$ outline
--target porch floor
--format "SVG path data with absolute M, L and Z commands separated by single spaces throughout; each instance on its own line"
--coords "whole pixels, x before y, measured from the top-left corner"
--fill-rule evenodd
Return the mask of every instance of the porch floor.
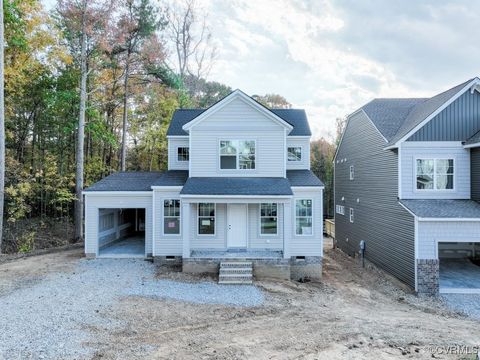
M 276 259 L 283 258 L 283 252 L 278 250 L 229 250 L 225 251 L 209 250 L 191 250 L 191 258 L 196 258 L 231 259 Z
M 100 249 L 98 257 L 101 258 L 145 258 L 145 239 L 143 235 L 135 235 L 118 240 L 117 240 Z
M 472 263 L 467 259 L 440 259 L 440 275 L 439 284 L 441 293 L 480 293 L 480 267 Z

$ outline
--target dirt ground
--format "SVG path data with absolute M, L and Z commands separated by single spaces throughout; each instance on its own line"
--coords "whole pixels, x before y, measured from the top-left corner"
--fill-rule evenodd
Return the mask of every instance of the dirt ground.
M 93 339 L 84 345 L 94 349 L 93 359 L 242 359 L 246 358 L 265 359 L 416 359 L 425 358 L 455 359 L 460 358 L 475 359 L 473 355 L 447 355 L 443 353 L 446 346 L 459 345 L 480 346 L 479 322 L 448 311 L 441 303 L 435 300 L 419 298 L 406 291 L 378 269 L 365 270 L 338 250 L 329 249 L 325 252 L 323 281 L 318 283 L 264 281 L 255 283 L 266 293 L 266 304 L 256 308 L 240 308 L 217 305 L 197 305 L 178 301 L 136 297 L 125 297 L 109 309 L 102 309 L 100 315 L 110 320 L 122 320 L 123 328 L 96 327 L 88 329 Z M 80 249 L 21 259 L 0 265 L 0 296 L 39 281 L 49 273 L 71 271 L 82 256 Z M 160 273 L 158 277 L 190 282 L 195 279 L 180 273 Z M 433 355 L 429 346 L 440 346 Z

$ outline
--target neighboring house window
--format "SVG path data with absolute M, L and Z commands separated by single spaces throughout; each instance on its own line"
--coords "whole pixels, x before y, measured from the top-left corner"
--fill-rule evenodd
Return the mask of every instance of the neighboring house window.
M 251 169 L 255 169 L 255 141 L 251 140 L 247 141 L 243 140 L 221 140 L 220 143 L 220 169 L 231 169 L 238 170 Z
M 452 190 L 454 187 L 454 159 L 416 159 L 416 186 L 417 190 Z
M 353 223 L 354 221 L 354 209 L 352 208 L 350 208 L 349 217 L 350 222 Z
M 198 203 L 198 235 L 215 235 L 215 203 Z
M 288 161 L 293 162 L 300 162 L 302 159 L 302 148 L 300 147 L 288 147 L 288 151 L 287 149 L 288 155 Z
M 164 210 L 163 214 L 164 220 L 164 225 L 163 229 L 165 234 L 171 235 L 172 234 L 176 235 L 180 234 L 180 200 L 176 199 L 169 199 L 164 201 Z
M 354 180 L 354 167 L 352 164 L 350 167 L 349 178 L 350 180 Z
M 313 208 L 313 201 L 310 199 L 304 199 L 300 200 L 296 200 L 296 235 L 313 235 L 313 218 L 312 214 Z
M 338 214 L 345 215 L 345 207 L 342 205 L 336 205 L 336 211 Z
M 189 147 L 178 147 L 177 150 L 177 160 L 180 162 L 184 162 L 189 161 Z
M 277 235 L 277 203 L 261 203 L 260 206 L 260 231 L 261 235 Z

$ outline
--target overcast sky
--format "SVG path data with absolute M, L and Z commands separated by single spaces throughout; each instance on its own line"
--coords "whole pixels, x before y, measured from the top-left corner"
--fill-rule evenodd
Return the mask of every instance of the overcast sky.
M 242 90 L 249 94 L 279 93 L 296 107 L 306 109 L 315 138 L 333 136 L 335 117 L 343 117 L 375 97 L 404 97 L 431 96 L 480 74 L 480 1 L 464 0 L 459 1 L 361 0 L 325 0 L 198 0 L 208 13 L 209 25 L 218 47 L 218 59 L 209 78 Z M 55 0 L 43 0 L 51 4 Z

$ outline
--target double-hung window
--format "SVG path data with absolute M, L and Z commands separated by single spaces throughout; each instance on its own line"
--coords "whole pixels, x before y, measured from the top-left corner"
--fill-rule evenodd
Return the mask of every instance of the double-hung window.
M 261 235 L 277 235 L 277 203 L 261 203 L 260 206 L 260 231 Z
M 416 190 L 454 190 L 454 159 L 416 159 Z
M 288 147 L 287 152 L 288 155 L 287 158 L 289 162 L 298 162 L 302 161 L 302 148 L 300 147 Z
M 220 140 L 220 169 L 224 170 L 228 169 L 233 170 L 242 170 L 255 169 L 256 152 L 254 140 Z
M 177 150 L 177 161 L 180 162 L 185 162 L 189 161 L 189 147 L 178 147 Z
M 164 209 L 163 213 L 164 221 L 163 231 L 165 235 L 176 235 L 180 234 L 180 200 L 176 199 L 165 199 L 164 202 Z
M 198 235 L 215 235 L 215 203 L 198 203 Z
M 342 205 L 336 205 L 336 213 L 337 213 L 341 215 L 345 215 L 345 207 Z
M 296 200 L 296 235 L 313 235 L 313 201 L 310 199 L 302 199 L 300 200 Z

